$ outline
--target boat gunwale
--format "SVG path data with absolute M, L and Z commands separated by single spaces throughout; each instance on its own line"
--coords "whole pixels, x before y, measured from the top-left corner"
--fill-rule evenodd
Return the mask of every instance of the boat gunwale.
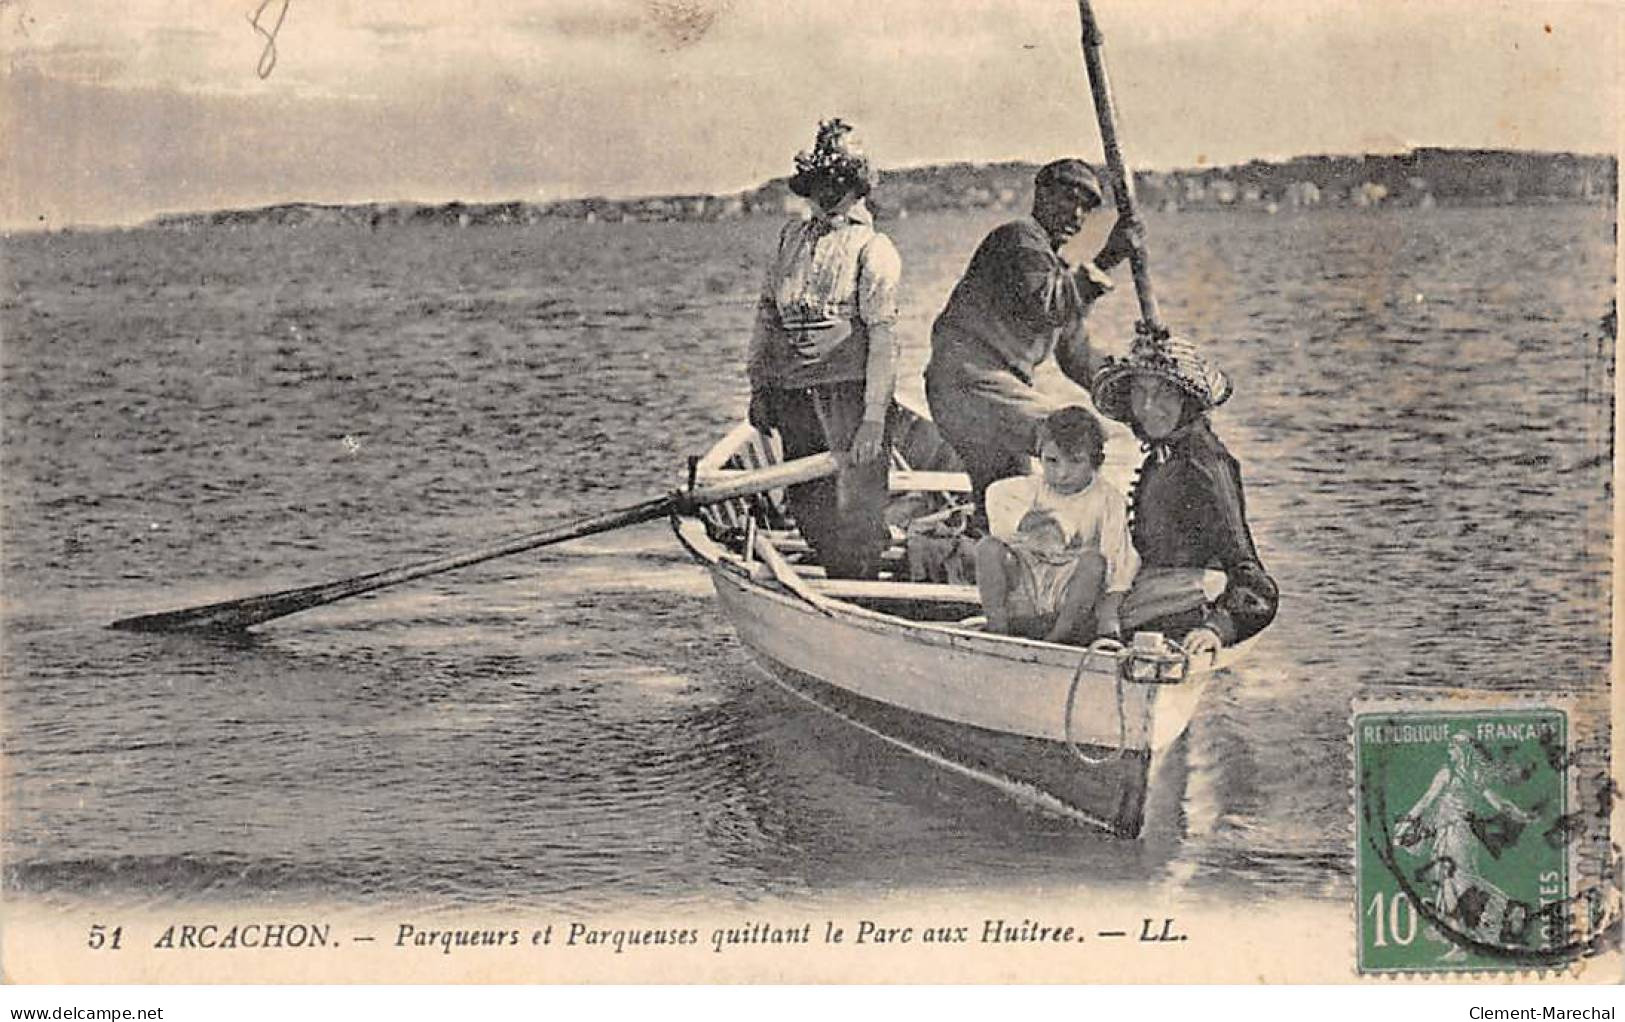
M 1116 658 L 1084 647 L 1022 637 L 977 631 L 946 622 L 919 621 L 874 610 L 835 596 L 823 596 L 826 606 L 815 606 L 794 594 L 785 593 L 751 574 L 746 561 L 710 537 L 702 520 L 690 512 L 673 515 L 673 530 L 682 546 L 696 559 L 746 592 L 800 608 L 808 613 L 840 617 L 873 633 L 894 633 L 915 642 L 961 649 L 1015 663 L 1079 669 L 1079 655 L 1104 661 L 1094 670 L 1116 671 Z M 695 464 L 696 479 L 723 470 L 726 462 L 760 434 L 747 422 L 740 422 L 715 442 Z M 1194 663 L 1180 682 L 1155 683 L 1160 687 L 1174 687 L 1203 680 L 1223 669 L 1246 652 L 1254 640 L 1250 639 L 1221 649 L 1218 655 L 1199 667 Z
M 1079 656 L 1096 658 L 1092 671 L 1104 673 L 1116 670 L 1116 658 L 1084 648 L 1022 637 L 981 632 L 942 622 L 918 621 L 864 607 L 836 597 L 825 597 L 827 607 L 818 607 L 752 576 L 742 560 L 704 533 L 704 524 L 696 518 L 681 515 L 674 529 L 680 543 L 716 576 L 752 596 L 778 602 L 808 614 L 839 617 L 845 624 L 878 634 L 890 635 L 920 644 L 963 650 L 1015 664 L 1038 665 L 1075 671 L 1080 665 Z M 1248 647 L 1246 642 L 1222 651 L 1217 662 L 1191 670 L 1184 681 L 1159 684 L 1161 688 L 1197 682 L 1224 667 Z

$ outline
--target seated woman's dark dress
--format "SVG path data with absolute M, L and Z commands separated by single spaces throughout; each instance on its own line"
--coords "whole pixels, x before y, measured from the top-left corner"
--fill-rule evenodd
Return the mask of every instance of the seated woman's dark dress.
M 1131 534 L 1142 561 L 1142 575 L 1154 576 L 1156 569 L 1216 569 L 1226 573 L 1226 588 L 1213 602 L 1140 623 L 1134 627 L 1178 637 L 1198 627 L 1211 628 L 1227 646 L 1257 634 L 1274 619 L 1279 601 L 1279 590 L 1262 565 L 1248 527 L 1239 464 L 1214 433 L 1206 415 L 1200 415 L 1166 439 L 1152 444 L 1130 498 Z

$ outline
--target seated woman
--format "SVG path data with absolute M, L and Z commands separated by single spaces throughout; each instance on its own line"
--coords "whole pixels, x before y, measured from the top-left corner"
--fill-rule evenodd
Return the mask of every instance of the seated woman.
M 1097 637 L 1119 635 L 1119 608 L 1140 563 L 1129 536 L 1125 498 L 1097 473 L 1104 460 L 1104 432 L 1098 420 L 1084 408 L 1072 406 L 1050 413 L 1037 428 L 1042 475 L 1017 476 L 990 484 L 986 497 L 989 531 L 976 548 L 977 582 L 990 630 L 1058 642 L 1086 643 Z
M 1209 365 L 1189 342 L 1140 334 L 1128 358 L 1107 360 L 1094 379 L 1092 390 L 1096 407 L 1107 417 L 1128 423 L 1147 451 L 1131 496 L 1132 537 L 1143 567 L 1121 610 L 1122 623 L 1131 630 L 1159 631 L 1181 642 L 1188 654 L 1210 653 L 1258 633 L 1274 620 L 1279 600 L 1278 588 L 1263 567 L 1248 527 L 1239 464 L 1212 431 L 1208 413 L 1231 395 L 1230 381 L 1221 371 Z M 1209 568 L 1224 572 L 1223 591 L 1210 601 L 1202 577 Z

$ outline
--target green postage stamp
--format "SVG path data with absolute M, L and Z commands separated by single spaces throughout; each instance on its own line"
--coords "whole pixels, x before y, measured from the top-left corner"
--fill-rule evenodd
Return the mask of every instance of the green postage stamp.
M 1618 921 L 1601 873 L 1582 868 L 1583 851 L 1601 841 L 1605 859 L 1611 789 L 1606 770 L 1598 776 L 1603 790 L 1588 793 L 1585 756 L 1577 755 L 1571 710 L 1559 705 L 1512 700 L 1495 702 L 1431 699 L 1357 705 L 1353 716 L 1358 966 L 1360 973 L 1471 972 L 1560 968 L 1594 951 Z

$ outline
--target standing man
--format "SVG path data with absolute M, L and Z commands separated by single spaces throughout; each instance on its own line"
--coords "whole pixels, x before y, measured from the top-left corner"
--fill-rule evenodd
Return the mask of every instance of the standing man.
M 1083 321 L 1090 305 L 1112 286 L 1105 272 L 1128 258 L 1137 238 L 1137 224 L 1120 217 L 1095 261 L 1072 268 L 1059 251 L 1081 228 L 1087 215 L 1102 205 L 1104 193 L 1094 172 L 1080 159 L 1061 159 L 1044 166 L 1036 174 L 1032 215 L 997 227 L 982 242 L 933 327 L 931 357 L 926 370 L 926 392 L 933 419 L 964 464 L 971 480 L 976 507 L 976 528 L 986 531 L 985 491 L 993 481 L 1027 473 L 1037 424 L 1058 406 L 1035 389 L 1031 377 L 1037 364 L 1054 354 L 1063 374 L 1087 389 L 1097 366 Z

